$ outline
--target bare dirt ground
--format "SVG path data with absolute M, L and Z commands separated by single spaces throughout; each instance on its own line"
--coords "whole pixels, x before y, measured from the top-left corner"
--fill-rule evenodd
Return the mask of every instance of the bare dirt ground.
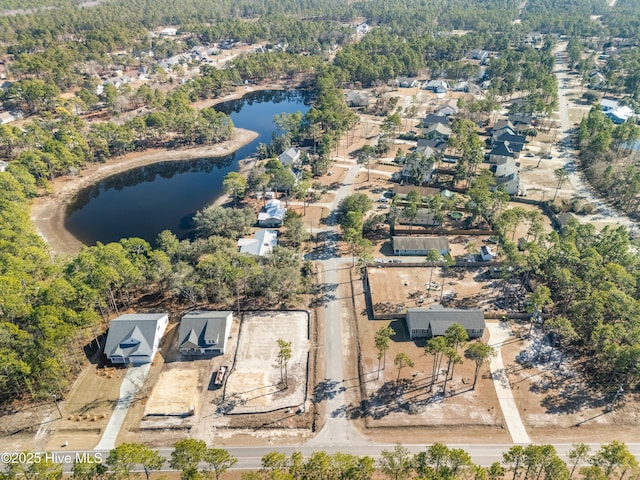
M 258 413 L 272 411 L 277 409 L 298 407 L 304 405 L 309 346 L 308 330 L 309 326 L 308 315 L 303 312 L 266 312 L 245 315 L 240 331 L 239 343 L 234 365 L 225 387 L 224 402 L 221 409 L 227 409 L 229 413 Z M 288 388 L 281 384 L 280 370 L 274 367 L 278 351 L 277 339 L 291 342 L 292 354 L 287 371 L 286 381 Z
M 502 290 L 497 286 L 498 282 L 487 277 L 488 267 L 468 269 L 452 268 L 444 272 L 444 292 L 441 292 L 443 277 L 443 270 L 439 267 L 393 267 L 370 268 L 367 270 L 373 307 L 378 314 L 392 314 L 396 312 L 396 307 L 401 304 L 403 312 L 406 308 L 421 307 L 427 307 L 432 304 L 439 303 L 452 308 L 478 308 L 488 311 L 498 311 L 496 304 Z M 430 292 L 427 292 L 427 285 L 431 282 Z
M 455 443 L 486 441 L 488 437 L 493 442 L 509 442 L 510 438 L 504 423 L 494 388 L 486 366 L 481 371 L 475 390 L 471 389 L 476 364 L 467 360 L 455 367 L 453 378 L 446 385 L 447 398 L 443 398 L 444 378 L 443 373 L 431 386 L 432 357 L 424 355 L 424 340 L 416 341 L 409 340 L 404 320 L 384 321 L 368 320 L 362 281 L 354 276 L 353 286 L 355 295 L 359 347 L 361 355 L 359 362 L 363 381 L 362 394 L 370 406 L 366 411 L 356 411 L 366 427 L 366 435 L 377 441 L 397 441 L 401 443 L 437 441 Z M 391 326 L 397 334 L 392 337 L 390 349 L 386 353 L 386 363 L 378 374 L 378 361 L 374 341 L 375 331 L 384 326 Z M 394 357 L 401 352 L 405 353 L 414 361 L 414 366 L 402 369 L 398 382 L 398 370 L 393 364 Z
M 565 442 L 581 442 L 587 439 L 594 442 L 627 441 L 637 441 L 640 424 L 640 411 L 638 394 L 629 393 L 614 404 L 615 389 L 605 394 L 600 386 L 591 384 L 583 374 L 584 363 L 563 355 L 548 342 L 536 327 L 528 338 L 529 323 L 509 323 L 516 334 L 516 340 L 503 346 L 502 351 L 506 371 L 523 420 L 533 442 L 554 442 L 560 439 Z

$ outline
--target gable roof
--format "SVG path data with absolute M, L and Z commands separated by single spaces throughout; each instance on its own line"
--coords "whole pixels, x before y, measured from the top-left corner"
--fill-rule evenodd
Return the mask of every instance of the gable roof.
M 436 138 L 423 139 L 425 138 L 418 139 L 417 144 L 417 148 L 421 148 L 428 147 L 438 152 L 442 152 L 446 149 L 447 143 L 442 137 L 434 137 Z
M 231 311 L 193 311 L 183 316 L 180 323 L 178 345 L 180 349 L 216 347 L 223 349 L 226 343 L 227 334 L 233 315 Z
M 425 127 L 424 134 L 428 135 L 429 134 L 434 134 L 441 137 L 449 137 L 452 133 L 452 129 L 448 126 L 442 123 L 433 123 Z
M 517 144 L 523 145 L 526 141 L 526 137 L 523 135 L 518 135 L 514 132 L 509 129 L 503 129 L 503 130 L 495 132 L 492 138 L 494 142 L 503 141 L 508 141 L 511 146 L 513 147 Z
M 399 197 L 403 197 L 407 195 L 411 190 L 416 190 L 424 197 L 434 195 L 439 195 L 440 191 L 438 189 L 430 187 L 426 187 L 407 185 L 403 185 L 395 184 L 393 188 L 393 193 Z
M 440 336 L 444 335 L 447 328 L 454 323 L 458 323 L 468 330 L 483 330 L 485 327 L 485 320 L 482 310 L 476 309 L 453 309 L 445 308 L 439 304 L 434 304 L 427 308 L 408 308 L 406 318 L 412 329 L 428 329 L 430 328 L 433 336 Z
M 514 152 L 510 145 L 508 141 L 502 142 L 497 142 L 494 146 L 490 153 L 491 156 L 509 156 L 513 157 Z
M 450 123 L 449 118 L 444 115 L 435 113 L 437 114 L 429 114 L 424 118 L 423 123 L 423 127 L 426 128 L 430 125 L 437 124 L 442 124 L 449 127 Z
M 150 356 L 154 354 L 153 349 L 158 323 L 169 314 L 166 313 L 150 313 L 146 314 L 129 314 L 123 315 L 112 320 L 110 324 L 104 349 L 105 355 L 109 357 L 114 356 L 121 356 L 125 358 L 132 356 Z
M 405 217 L 402 211 L 398 217 L 398 223 L 403 224 L 408 224 L 428 226 L 433 226 L 440 225 L 440 223 L 436 217 L 435 213 L 427 209 L 417 209 L 417 213 L 415 218 L 411 220 Z
M 282 165 L 286 166 L 290 165 L 298 160 L 300 156 L 300 150 L 294 147 L 290 147 L 278 157 Z
M 258 215 L 258 221 L 262 222 L 266 221 L 270 219 L 276 219 L 282 221 L 286 213 L 286 208 L 280 206 L 280 201 L 276 199 L 271 199 L 266 205 L 263 209 Z
M 435 237 L 418 236 L 404 237 L 393 236 L 393 246 L 394 250 L 426 251 L 437 250 L 440 252 L 448 252 L 450 249 L 448 238 L 443 236 Z
M 274 230 L 260 229 L 254 233 L 254 238 L 242 238 L 238 240 L 239 253 L 241 253 L 259 256 L 264 256 L 270 253 L 277 244 L 278 231 Z

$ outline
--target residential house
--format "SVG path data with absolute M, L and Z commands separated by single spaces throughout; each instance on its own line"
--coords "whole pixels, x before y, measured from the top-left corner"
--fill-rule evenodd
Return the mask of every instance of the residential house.
M 397 236 L 392 237 L 394 255 L 406 255 L 425 256 L 430 250 L 436 250 L 442 255 L 446 255 L 450 250 L 449 242 L 447 237 L 437 236 L 439 237 L 413 236 L 407 237 Z
M 415 218 L 412 219 L 406 218 L 401 210 L 397 219 L 398 223 L 404 225 L 412 225 L 417 226 L 432 227 L 439 226 L 441 223 L 438 217 L 435 213 L 428 209 L 417 209 L 417 214 Z
M 484 261 L 491 261 L 496 256 L 489 246 L 483 245 L 480 249 L 480 258 Z
M 423 135 L 428 139 L 432 139 L 439 138 L 446 139 L 450 137 L 452 133 L 452 129 L 448 126 L 441 123 L 435 123 L 428 126 L 423 129 Z
M 112 364 L 126 364 L 138 365 L 152 362 L 168 323 L 168 313 L 148 313 L 146 314 L 126 314 L 113 319 L 110 323 L 103 353 Z
M 403 185 L 395 184 L 393 190 L 394 196 L 400 199 L 404 199 L 410 191 L 415 190 L 419 192 L 422 197 L 434 196 L 439 194 L 439 190 L 435 188 L 418 186 L 407 185 Z
M 446 115 L 444 116 L 457 115 L 459 111 L 457 105 L 457 100 L 452 98 L 447 101 L 438 107 L 436 111 L 436 115 Z
M 8 124 L 13 122 L 17 120 L 19 116 L 13 113 L 9 112 L 1 112 L 0 115 L 0 125 Z
M 635 111 L 627 105 L 618 107 L 614 110 L 606 112 L 606 116 L 610 118 L 615 124 L 622 124 L 628 121 L 628 120 L 636 115 Z
M 514 158 L 508 157 L 498 157 L 496 164 L 491 167 L 492 171 L 496 177 L 502 177 L 510 175 L 513 173 L 518 173 L 518 163 L 516 163 Z
M 366 23 L 361 23 L 355 27 L 357 35 L 358 34 L 359 34 L 363 35 L 369 32 L 370 28 L 368 24 Z
M 417 144 L 416 150 L 425 149 L 423 148 L 428 148 L 435 152 L 439 154 L 443 153 L 446 149 L 447 145 L 447 141 L 441 137 L 434 137 L 436 138 L 422 139 L 424 138 L 418 139 Z
M 265 229 L 260 229 L 254 233 L 254 238 L 244 238 L 238 239 L 238 247 L 240 253 L 263 257 L 271 253 L 273 248 L 277 246 L 277 241 L 278 231 Z
M 607 98 L 602 98 L 600 104 L 603 112 L 607 113 L 605 112 L 613 111 L 619 108 L 619 102 L 616 100 L 611 99 Z
M 597 71 L 590 75 L 589 84 L 589 88 L 600 90 L 606 88 L 607 84 L 606 78 L 601 72 Z
M 395 81 L 395 82 L 399 87 L 404 88 L 413 88 L 417 87 L 421 84 L 420 83 L 416 78 L 406 77 L 397 77 Z
M 442 79 L 437 80 L 430 80 L 425 84 L 423 85 L 422 89 L 433 91 L 434 93 L 438 93 L 442 94 L 447 93 L 449 87 L 447 82 Z
M 486 326 L 482 310 L 476 309 L 455 309 L 445 308 L 439 304 L 434 304 L 426 308 L 407 308 L 406 320 L 407 326 L 411 339 L 418 338 L 432 338 L 436 336 L 443 336 L 448 328 L 455 323 L 462 325 L 465 329 L 470 339 L 479 338 L 483 336 Z
M 363 107 L 368 108 L 371 102 L 371 98 L 368 93 L 354 90 L 351 90 L 346 93 L 346 98 L 347 104 L 351 107 Z
M 193 311 L 183 316 L 179 325 L 178 346 L 181 354 L 191 356 L 216 355 L 223 355 L 225 352 L 226 342 L 229 335 L 233 319 L 233 315 L 231 311 Z
M 439 123 L 449 127 L 451 123 L 449 118 L 445 115 L 433 113 L 426 115 L 422 122 L 424 129 L 430 125 Z
M 495 177 L 496 185 L 491 189 L 494 190 L 502 186 L 503 189 L 510 195 L 519 195 L 523 193 L 520 187 L 520 181 L 519 177 L 517 173 L 513 173 L 507 176 Z
M 296 167 L 300 160 L 301 151 L 295 147 L 290 147 L 278 157 L 282 165 L 286 167 L 287 166 Z
M 516 132 L 516 129 L 514 125 L 507 119 L 498 119 L 495 123 L 491 128 L 491 133 L 494 134 L 501 131 L 505 129 L 505 128 L 511 130 L 512 132 Z
M 514 152 L 512 148 L 510 147 L 509 142 L 499 142 L 494 145 L 492 149 L 489 153 L 489 163 L 493 164 L 497 164 L 499 160 L 509 158 L 515 158 Z
M 533 116 L 528 113 L 511 113 L 508 117 L 509 121 L 513 124 L 517 132 L 519 128 L 526 127 L 530 126 L 533 120 Z
M 566 212 L 556 216 L 556 221 L 559 227 L 561 228 L 575 224 L 578 224 L 579 222 L 577 218 L 574 214 L 570 212 Z
M 276 199 L 273 199 L 269 201 L 258 215 L 258 224 L 260 227 L 273 228 L 281 226 L 286 213 L 286 208 L 280 206 L 280 201 Z
M 460 92 L 469 93 L 475 95 L 481 95 L 482 89 L 478 85 L 472 82 L 468 81 L 460 81 L 455 84 L 452 89 L 455 92 Z
M 475 49 L 477 50 L 473 50 L 470 54 L 470 58 L 473 60 L 477 60 L 481 62 L 486 62 L 489 58 L 489 52 L 485 50 L 481 49 Z
M 172 27 L 169 27 L 165 28 L 159 32 L 159 36 L 176 36 L 177 32 L 177 29 Z
M 508 127 L 504 127 L 504 128 L 498 131 L 494 132 L 491 138 L 491 144 L 492 146 L 499 142 L 508 141 L 514 150 L 520 152 L 523 148 L 526 141 L 526 136 L 517 134 L 515 131 Z
M 418 156 L 410 155 L 405 157 L 404 164 L 401 173 L 401 178 L 406 182 L 410 182 L 419 185 L 429 182 L 435 170 L 436 159 L 426 153 L 429 147 L 425 147 L 425 156 Z

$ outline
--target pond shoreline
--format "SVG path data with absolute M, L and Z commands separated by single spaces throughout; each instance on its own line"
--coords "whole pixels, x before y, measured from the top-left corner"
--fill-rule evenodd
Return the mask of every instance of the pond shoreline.
M 178 149 L 151 149 L 114 158 L 102 164 L 92 164 L 82 170 L 79 176 L 71 176 L 59 177 L 51 183 L 52 192 L 44 196 L 34 199 L 31 205 L 30 215 L 37 232 L 45 241 L 53 254 L 64 256 L 77 254 L 84 244 L 64 227 L 69 204 L 73 202 L 78 192 L 114 175 L 147 165 L 168 161 L 223 157 L 233 153 L 257 138 L 259 133 L 235 127 L 232 139 L 215 145 Z M 240 171 L 246 173 L 253 163 L 251 159 L 240 163 Z M 215 204 L 225 203 L 226 195 L 215 200 Z

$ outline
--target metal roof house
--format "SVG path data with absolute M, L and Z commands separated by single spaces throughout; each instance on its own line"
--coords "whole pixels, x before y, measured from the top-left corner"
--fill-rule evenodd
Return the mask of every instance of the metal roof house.
M 265 256 L 272 252 L 273 248 L 277 246 L 277 241 L 278 231 L 265 229 L 260 229 L 254 233 L 254 238 L 242 238 L 238 240 L 238 247 L 240 253 L 258 256 Z
M 449 240 L 445 237 L 419 237 L 417 236 L 407 237 L 393 236 L 393 245 L 394 255 L 410 255 L 423 256 L 432 250 L 436 250 L 442 255 L 446 254 L 450 251 Z
M 430 338 L 444 335 L 448 327 L 455 323 L 461 324 L 467 332 L 469 338 L 480 338 L 484 333 L 486 326 L 483 312 L 478 309 L 450 309 L 438 304 L 434 304 L 427 308 L 408 308 L 406 316 L 407 327 L 411 338 Z
M 138 365 L 152 362 L 168 323 L 168 313 L 149 313 L 145 314 L 126 314 L 111 320 L 104 349 L 105 355 L 112 364 L 127 364 Z
M 226 343 L 232 325 L 233 315 L 231 311 L 193 311 L 183 316 L 179 327 L 178 346 L 181 354 L 190 356 L 217 355 L 221 355 L 225 353 Z
M 280 201 L 272 198 L 258 215 L 258 225 L 262 227 L 272 228 L 281 226 L 286 213 L 286 208 L 280 206 Z
M 295 166 L 299 162 L 301 151 L 295 147 L 291 147 L 278 156 L 280 161 L 283 166 Z

